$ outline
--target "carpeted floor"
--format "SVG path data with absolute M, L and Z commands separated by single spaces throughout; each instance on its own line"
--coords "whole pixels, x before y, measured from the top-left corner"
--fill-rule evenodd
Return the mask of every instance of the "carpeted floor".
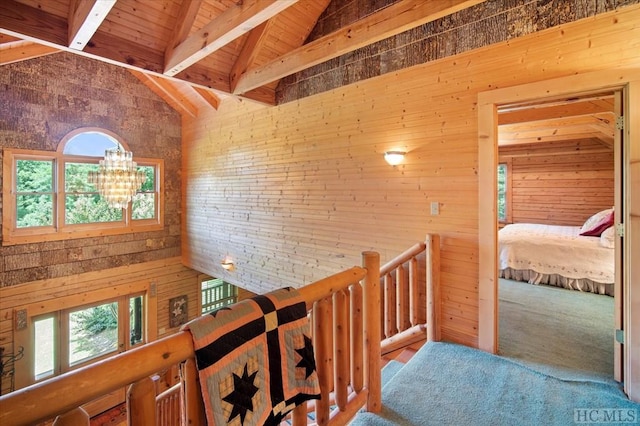
M 358 413 L 351 425 L 356 426 L 370 425 L 379 426 L 404 425 L 427 426 L 431 425 L 446 426 L 476 425 L 507 426 L 564 426 L 579 423 L 590 423 L 637 424 L 640 420 L 640 404 L 631 403 L 617 385 L 600 381 L 565 380 L 533 370 L 521 363 L 457 344 L 438 342 L 431 342 L 424 345 L 409 362 L 392 376 L 382 388 L 383 409 L 380 414 Z
M 524 363 L 537 370 L 555 375 L 562 378 L 575 378 L 613 380 L 614 301 L 612 297 L 541 285 L 537 285 L 501 279 L 499 290 L 499 354 L 512 360 Z
M 427 343 L 407 364 L 389 363 L 382 372 L 383 386 L 382 390 L 383 410 L 379 415 L 359 413 L 352 423 L 353 426 L 372 425 L 523 425 L 563 425 L 599 421 L 611 424 L 640 424 L 640 405 L 629 401 L 613 378 L 613 298 L 546 286 L 540 286 L 500 279 L 499 298 L 499 356 L 451 343 Z

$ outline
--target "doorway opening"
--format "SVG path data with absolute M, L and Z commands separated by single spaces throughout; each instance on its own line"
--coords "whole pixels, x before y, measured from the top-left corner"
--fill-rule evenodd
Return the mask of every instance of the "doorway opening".
M 618 92 L 600 92 L 498 106 L 497 152 L 498 166 L 497 174 L 498 272 L 499 354 L 569 378 L 578 375 L 611 379 L 614 375 L 614 348 L 611 337 L 615 334 L 614 308 L 615 256 L 613 230 L 616 178 L 619 168 L 616 164 L 616 109 L 621 98 Z

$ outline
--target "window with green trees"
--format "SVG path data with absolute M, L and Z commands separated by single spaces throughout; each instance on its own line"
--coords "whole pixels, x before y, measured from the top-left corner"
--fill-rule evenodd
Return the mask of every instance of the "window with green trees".
M 163 164 L 162 160 L 136 158 L 138 169 L 145 174 L 146 180 L 126 209 L 111 208 L 98 192 L 96 186 L 88 181 L 88 172 L 97 170 L 106 149 L 117 147 L 125 149 L 116 136 L 100 130 L 91 129 L 73 132 L 63 139 L 57 152 L 6 149 L 3 153 L 11 166 L 3 169 L 3 199 L 8 200 L 3 211 L 3 222 L 10 225 L 3 228 L 3 244 L 48 240 L 55 240 L 89 236 L 161 229 L 162 222 L 160 182 Z
M 498 220 L 501 222 L 507 222 L 507 164 L 502 163 L 498 165 L 497 175 L 498 179 L 497 186 L 498 187 L 497 194 L 497 200 Z
M 33 382 L 45 379 L 134 347 L 145 342 L 144 327 L 144 294 L 123 296 L 112 300 L 81 307 L 51 312 L 33 318 L 33 367 L 33 377 L 29 378 Z

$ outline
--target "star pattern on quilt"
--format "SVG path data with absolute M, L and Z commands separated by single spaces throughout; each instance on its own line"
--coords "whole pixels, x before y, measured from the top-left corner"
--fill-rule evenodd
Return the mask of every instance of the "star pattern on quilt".
M 233 372 L 234 388 L 232 392 L 222 399 L 234 407 L 233 408 L 228 420 L 228 422 L 240 415 L 240 424 L 243 424 L 248 410 L 253 412 L 253 404 L 252 399 L 253 397 L 259 389 L 254 383 L 257 373 L 257 371 L 249 375 L 248 372 L 248 366 L 245 364 L 243 373 L 241 377 L 234 373 Z
M 296 367 L 303 368 L 305 369 L 305 379 L 309 377 L 316 369 L 314 359 L 313 349 L 312 342 L 311 338 L 305 335 L 304 338 L 304 347 L 294 350 L 300 355 L 301 359 L 296 365 Z

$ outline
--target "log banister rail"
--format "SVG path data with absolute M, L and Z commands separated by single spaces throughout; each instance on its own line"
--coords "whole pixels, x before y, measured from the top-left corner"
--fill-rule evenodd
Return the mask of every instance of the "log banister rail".
M 324 370 L 325 377 L 321 377 L 323 402 L 308 405 L 316 410 L 317 424 L 344 425 L 363 407 L 375 413 L 381 408 L 381 355 L 420 340 L 439 340 L 439 304 L 440 236 L 428 233 L 425 241 L 416 244 L 381 267 L 378 253 L 363 252 L 363 267 L 355 266 L 297 289 L 311 314 L 312 330 L 320 330 L 327 335 L 320 339 L 315 336 L 317 362 L 325 363 L 318 371 Z M 192 424 L 201 416 L 199 391 L 194 384 L 197 377 L 193 360 L 194 350 L 191 336 L 185 331 L 172 335 L 112 357 L 30 386 L 0 397 L 0 424 L 4 426 L 31 425 L 59 416 L 60 425 L 76 425 L 75 420 L 64 421 L 64 416 L 69 419 L 84 418 L 80 406 L 112 391 L 136 383 L 130 389 L 146 389 L 140 382 L 159 372 L 186 361 L 188 381 L 184 383 L 183 423 Z M 150 391 L 142 391 L 127 400 L 129 419 L 138 419 L 150 412 Z M 307 424 L 307 403 L 295 408 L 292 417 L 294 426 Z M 397 328 L 392 335 L 386 335 L 390 323 Z M 334 408 L 328 411 L 327 401 L 332 401 Z M 345 346 L 346 335 L 354 335 Z M 349 316 L 339 311 L 349 309 Z M 313 318 L 324 324 L 314 324 Z
M 154 374 L 193 356 L 194 350 L 191 336 L 185 331 L 174 334 L 112 357 L 30 386 L 0 397 L 0 425 L 31 425 L 48 419 L 71 410 L 98 397 Z
M 112 391 L 146 379 L 158 372 L 187 360 L 187 364 L 193 359 L 194 351 L 191 335 L 185 331 L 174 334 L 112 357 L 30 386 L 0 397 L 0 424 L 4 426 L 32 425 L 78 409 L 81 405 Z M 381 407 L 380 384 L 380 324 L 379 255 L 374 252 L 363 252 L 363 267 L 353 267 L 298 289 L 308 309 L 313 310 L 319 301 L 331 300 L 336 293 L 348 293 L 351 287 L 362 282 L 362 303 L 357 309 L 363 311 L 364 322 L 361 336 L 353 339 L 365 348 L 356 351 L 362 355 L 360 374 L 364 374 L 364 387 L 348 395 L 348 407 L 332 411 L 325 424 L 345 425 L 361 407 L 366 406 L 368 411 L 377 412 Z M 306 423 L 306 407 L 300 406 L 294 413 L 294 425 Z M 331 338 L 332 351 L 344 351 L 346 348 L 336 348 L 335 330 Z M 322 392 L 331 394 L 330 398 L 335 399 L 335 383 L 329 381 L 333 388 Z M 193 388 L 186 390 L 186 399 L 193 400 Z M 344 400 L 341 388 L 339 392 L 342 404 Z M 342 376 L 340 386 L 347 382 Z M 326 372 L 333 377 L 334 371 Z
M 381 295 L 382 299 L 381 310 L 384 329 L 382 334 L 381 349 L 382 355 L 421 340 L 440 340 L 439 323 L 439 302 L 440 236 L 435 234 L 427 234 L 424 242 L 418 242 L 380 267 L 380 279 L 382 283 Z M 424 279 L 420 280 L 418 267 L 420 263 L 418 257 L 424 254 Z

